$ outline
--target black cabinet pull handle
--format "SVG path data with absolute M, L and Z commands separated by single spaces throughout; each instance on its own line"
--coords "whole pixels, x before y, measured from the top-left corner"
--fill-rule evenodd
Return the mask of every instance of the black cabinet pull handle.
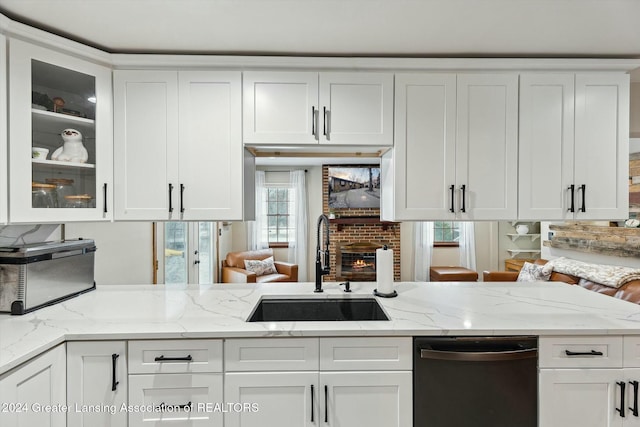
M 586 184 L 582 184 L 580 187 L 581 193 L 581 208 L 578 210 L 581 212 L 586 212 Z
M 574 352 L 569 350 L 565 350 L 565 354 L 568 356 L 582 356 L 586 355 L 597 356 L 603 356 L 603 352 L 592 350 L 588 352 Z
M 328 123 L 329 117 L 329 112 L 326 107 L 323 107 L 323 114 L 324 118 L 323 125 L 323 135 L 327 136 L 327 139 L 329 139 L 328 135 L 329 129 Z
M 569 209 L 567 210 L 570 212 L 575 212 L 575 186 L 576 185 L 572 184 L 566 189 L 570 190 L 571 194 L 570 201 L 571 199 L 571 204 Z
M 315 106 L 312 106 L 312 136 L 316 137 L 316 111 Z
M 314 386 L 313 384 L 310 386 L 311 390 L 311 420 L 310 420 L 313 424 L 314 420 Z
M 617 385 L 620 386 L 620 408 L 616 408 L 616 411 L 620 413 L 620 417 L 625 417 L 625 391 L 626 383 L 624 382 L 616 382 Z
M 465 212 L 466 212 L 465 204 L 466 192 L 466 186 L 464 183 L 462 186 L 461 184 L 462 196 L 462 205 L 460 211 L 464 213 Z
M 182 184 L 180 184 L 180 212 L 183 213 L 184 213 L 185 209 L 184 208 L 184 194 L 185 186 Z
M 326 385 L 325 384 L 324 389 L 325 397 L 324 395 L 325 407 L 325 413 L 324 422 L 327 423 L 328 423 L 328 386 Z
M 633 389 L 633 407 L 629 407 L 629 408 L 634 416 L 637 417 L 639 416 L 638 403 L 638 392 L 639 382 L 637 381 L 630 381 L 629 383 L 632 385 Z
M 104 183 L 103 186 L 104 206 L 103 209 L 103 213 L 107 213 L 108 212 L 107 203 L 107 183 Z
M 192 403 L 190 400 L 188 403 L 180 405 L 172 405 L 171 404 L 172 409 L 178 409 L 183 410 L 188 408 L 189 413 L 190 412 L 192 408 Z M 170 405 L 168 405 L 163 402 L 156 406 L 160 409 L 160 410 L 164 412 Z
M 174 187 L 173 184 L 169 183 L 168 186 L 169 207 L 169 213 L 171 213 L 173 212 L 172 199 L 172 192 Z
M 456 186 L 452 185 L 449 187 L 451 198 L 451 203 L 450 212 L 455 212 L 454 203 L 455 191 L 455 187 Z
M 191 355 L 187 355 L 186 357 L 165 357 L 162 355 L 158 357 L 155 357 L 154 361 L 158 362 L 173 361 L 192 361 L 193 359 Z
M 112 391 L 116 391 L 117 390 L 117 386 L 119 383 L 119 381 L 117 381 L 117 359 L 119 358 L 119 354 L 112 354 Z

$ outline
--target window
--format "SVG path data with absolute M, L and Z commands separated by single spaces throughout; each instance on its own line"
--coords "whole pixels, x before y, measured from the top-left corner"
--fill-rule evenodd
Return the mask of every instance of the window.
M 265 224 L 267 239 L 270 247 L 288 247 L 288 243 L 295 230 L 295 223 L 293 220 L 293 216 L 295 201 L 294 193 L 291 188 L 280 185 L 266 185 L 264 199 L 266 203 L 267 220 Z
M 436 221 L 433 223 L 434 231 L 434 246 L 459 246 L 459 238 L 460 234 L 458 224 L 457 222 L 449 221 Z

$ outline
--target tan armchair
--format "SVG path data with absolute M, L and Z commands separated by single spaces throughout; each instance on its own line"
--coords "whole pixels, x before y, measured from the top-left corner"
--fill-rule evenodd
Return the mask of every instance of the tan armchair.
M 246 270 L 244 260 L 263 260 L 273 255 L 272 248 L 254 251 L 230 252 L 222 262 L 222 283 L 253 283 L 276 282 L 298 282 L 298 265 L 285 262 L 274 261 L 277 273 L 258 276 L 253 272 Z

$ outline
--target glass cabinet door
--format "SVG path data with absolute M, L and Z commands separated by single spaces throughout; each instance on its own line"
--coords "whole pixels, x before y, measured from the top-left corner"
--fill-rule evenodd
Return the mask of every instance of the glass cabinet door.
M 10 222 L 57 222 L 110 219 L 108 199 L 112 172 L 112 135 L 110 70 L 105 67 L 12 39 L 10 45 L 10 167 Z

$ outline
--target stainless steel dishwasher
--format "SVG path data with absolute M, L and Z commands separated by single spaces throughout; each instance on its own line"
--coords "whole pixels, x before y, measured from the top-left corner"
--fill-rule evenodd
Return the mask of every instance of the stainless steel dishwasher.
M 537 415 L 537 337 L 512 336 L 508 337 L 414 337 L 414 427 L 537 427 L 538 420 Z

